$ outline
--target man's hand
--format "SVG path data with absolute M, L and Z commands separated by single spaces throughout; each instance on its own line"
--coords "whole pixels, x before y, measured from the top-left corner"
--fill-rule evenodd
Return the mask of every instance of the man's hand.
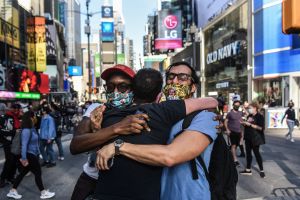
M 129 115 L 121 121 L 112 126 L 114 126 L 114 132 L 118 135 L 126 135 L 134 133 L 141 133 L 142 129 L 146 129 L 149 133 L 151 130 L 146 122 L 149 121 L 149 116 L 146 114 L 142 113 L 142 114 Z
M 25 160 L 20 159 L 20 161 L 23 167 L 24 166 L 25 167 L 29 165 L 27 164 L 29 164 L 27 159 Z
M 113 158 L 115 154 L 115 150 L 114 143 L 111 143 L 103 147 L 99 150 L 97 151 L 96 166 L 99 170 L 109 170 L 110 167 L 112 167 L 112 163 L 110 163 L 111 166 L 108 165 L 108 161 Z
M 91 127 L 93 131 L 97 130 L 101 128 L 101 124 L 103 119 L 103 112 L 105 111 L 106 107 L 105 105 L 101 105 L 91 112 L 90 118 L 91 120 Z

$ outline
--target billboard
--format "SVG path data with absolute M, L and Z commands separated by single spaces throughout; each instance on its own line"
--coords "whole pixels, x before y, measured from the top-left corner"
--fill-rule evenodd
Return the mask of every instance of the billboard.
M 0 41 L 4 42 L 8 44 L 17 48 L 21 47 L 20 46 L 20 37 L 19 32 L 20 34 L 19 27 L 19 14 L 17 9 L 10 7 L 5 7 L 7 8 L 1 8 L 3 9 L 6 11 L 4 16 L 6 17 L 0 18 Z
M 20 69 L 12 69 L 12 71 L 8 73 L 10 74 L 7 79 L 6 88 L 8 91 L 23 92 L 34 92 L 45 93 L 49 93 L 49 80 L 48 75 L 36 72 L 30 70 Z
M 113 7 L 111 6 L 102 6 L 102 18 L 113 18 Z
M 95 76 L 96 78 L 100 77 L 101 73 L 100 60 L 100 53 L 96 53 L 94 56 L 95 71 Z
M 101 40 L 104 42 L 113 42 L 114 40 L 114 23 L 112 22 L 102 22 L 101 25 Z
M 117 54 L 117 64 L 125 64 L 125 54 Z
M 158 37 L 155 41 L 155 49 L 172 49 L 181 48 L 182 46 L 182 28 L 181 15 L 181 11 L 177 10 L 163 10 L 158 12 Z
M 228 8 L 234 3 L 238 0 L 196 0 L 195 3 L 196 10 L 197 14 L 198 22 L 197 26 L 203 28 L 211 20 L 217 16 Z
M 27 18 L 27 42 L 28 62 L 28 66 L 30 70 L 35 71 L 42 72 L 46 71 L 46 35 L 45 18 L 43 17 L 29 17 L 31 18 Z
M 80 66 L 68 66 L 68 72 L 69 76 L 82 76 L 82 67 Z

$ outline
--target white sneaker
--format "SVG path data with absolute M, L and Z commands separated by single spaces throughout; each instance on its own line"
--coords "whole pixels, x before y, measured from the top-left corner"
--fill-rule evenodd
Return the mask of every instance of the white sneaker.
M 286 135 L 286 140 L 290 140 L 290 135 Z
M 64 157 L 58 157 L 58 161 L 59 160 L 63 161 L 64 159 Z
M 43 190 L 41 193 L 41 194 L 40 198 L 43 199 L 49 199 L 55 196 L 55 193 L 53 192 L 48 191 L 50 190 Z
M 7 193 L 7 197 L 17 199 L 21 199 L 22 197 L 22 195 L 18 194 L 19 193 L 15 190 L 10 190 L 8 194 Z
M 291 142 L 295 142 L 293 138 L 290 139 Z

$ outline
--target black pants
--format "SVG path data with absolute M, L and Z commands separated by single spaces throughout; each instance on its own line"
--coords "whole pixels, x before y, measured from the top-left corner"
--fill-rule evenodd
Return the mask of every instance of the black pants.
M 14 177 L 16 171 L 17 165 L 15 157 L 11 152 L 11 145 L 4 145 L 3 148 L 5 157 L 5 161 L 2 172 L 0 178 L 2 181 L 7 180 L 12 180 Z
M 35 182 L 38 187 L 40 191 L 44 190 L 44 188 L 41 175 L 41 167 L 39 161 L 39 157 L 35 155 L 28 153 L 27 154 L 27 159 L 29 164 L 25 167 L 23 167 L 20 173 L 17 177 L 13 185 L 13 188 L 17 189 L 17 188 L 26 174 L 30 171 L 34 174 L 35 178 Z
M 82 173 L 78 179 L 73 191 L 72 195 L 71 200 L 83 200 L 87 198 L 88 196 L 93 194 L 96 186 L 97 180 L 89 176 L 84 172 L 82 172 Z
M 245 141 L 246 151 L 247 167 L 247 169 L 251 169 L 252 159 L 252 150 L 253 150 L 256 160 L 261 171 L 262 169 L 263 171 L 263 164 L 261 155 L 259 149 L 260 146 L 253 146 L 251 141 L 246 139 Z

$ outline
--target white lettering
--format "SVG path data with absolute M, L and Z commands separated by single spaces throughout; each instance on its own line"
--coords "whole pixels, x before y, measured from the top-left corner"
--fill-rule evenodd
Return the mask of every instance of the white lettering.
M 223 48 L 219 48 L 221 49 L 218 49 L 218 60 L 222 60 L 223 58 Z
M 177 31 L 175 30 L 170 31 L 170 32 L 167 30 L 165 30 L 165 35 L 164 33 L 165 38 L 172 39 L 177 38 L 178 34 L 177 36 Z
M 210 64 L 217 61 L 227 58 L 232 56 L 237 55 L 238 51 L 239 41 L 235 41 L 235 42 L 229 44 L 225 46 L 207 54 L 207 64 Z

